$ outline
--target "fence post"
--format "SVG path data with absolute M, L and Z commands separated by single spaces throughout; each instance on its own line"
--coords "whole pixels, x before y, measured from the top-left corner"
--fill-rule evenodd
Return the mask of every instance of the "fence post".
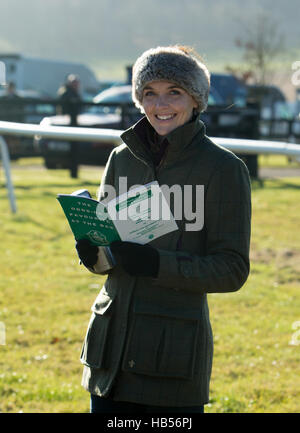
M 6 142 L 2 136 L 0 136 L 0 145 L 2 161 L 6 177 L 6 185 L 8 192 L 11 209 L 12 212 L 15 213 L 17 212 L 16 202 L 14 192 L 13 184 L 11 179 L 10 170 L 10 160 Z

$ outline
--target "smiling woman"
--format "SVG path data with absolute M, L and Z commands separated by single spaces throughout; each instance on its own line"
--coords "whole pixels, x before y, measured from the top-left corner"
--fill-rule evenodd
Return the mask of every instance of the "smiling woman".
M 198 105 L 194 98 L 188 94 L 185 90 L 167 81 L 156 81 L 149 84 L 144 88 L 142 101 L 143 109 L 149 122 L 160 136 L 164 136 L 178 127 L 184 124 L 192 118 L 193 111 Z
M 205 66 L 195 53 L 181 46 L 152 48 L 141 55 L 133 66 L 132 93 L 134 102 L 145 116 L 121 135 L 123 143 L 112 151 L 104 172 L 98 199 L 105 200 L 111 187 L 120 195 L 119 179 L 126 179 L 127 191 L 135 185 L 143 185 L 156 181 L 161 187 L 178 188 L 184 195 L 180 208 L 185 211 L 176 216 L 175 200 L 170 200 L 170 209 L 177 222 L 177 229 L 142 245 L 122 239 L 109 245 L 117 265 L 108 272 L 108 277 L 92 308 L 92 314 L 83 347 L 81 360 L 84 365 L 82 384 L 91 394 L 91 412 L 172 413 L 202 413 L 204 404 L 209 402 L 209 385 L 212 365 L 213 343 L 207 299 L 207 293 L 238 291 L 247 279 L 249 271 L 249 247 L 251 208 L 249 176 L 245 164 L 232 153 L 214 144 L 205 134 L 205 127 L 199 115 L 207 106 L 210 83 L 210 75 Z M 101 261 L 98 247 L 88 245 L 85 240 L 76 242 L 77 251 L 82 262 L 93 274 Z M 196 220 L 204 214 L 204 225 L 185 224 L 188 209 L 196 209 Z M 198 187 L 205 192 L 205 201 L 199 210 Z M 154 200 L 153 206 L 162 211 L 160 200 Z

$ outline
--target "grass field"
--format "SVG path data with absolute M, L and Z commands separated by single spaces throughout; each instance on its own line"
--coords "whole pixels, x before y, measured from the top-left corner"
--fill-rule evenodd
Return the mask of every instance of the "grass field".
M 89 396 L 80 384 L 82 367 L 79 361 L 80 351 L 90 314 L 90 307 L 104 279 L 89 273 L 79 266 L 73 240 L 61 210 L 55 198 L 57 193 L 67 193 L 85 186 L 95 196 L 102 169 L 81 168 L 79 179 L 71 179 L 67 171 L 47 171 L 39 166 L 40 160 L 20 160 L 12 169 L 18 208 L 17 214 L 11 214 L 4 184 L 3 170 L 0 176 L 1 265 L 0 284 L 0 321 L 5 329 L 6 344 L 0 345 L 0 412 L 89 412 Z M 266 180 L 263 188 L 253 183 L 253 216 L 251 254 L 252 264 L 250 277 L 244 287 L 237 293 L 208 295 L 215 342 L 215 350 L 211 389 L 211 401 L 206 407 L 206 412 L 299 412 L 300 362 L 300 303 L 299 299 L 300 279 L 300 239 L 299 220 L 300 210 L 300 178 Z M 271 158 L 265 164 L 285 167 L 285 158 Z

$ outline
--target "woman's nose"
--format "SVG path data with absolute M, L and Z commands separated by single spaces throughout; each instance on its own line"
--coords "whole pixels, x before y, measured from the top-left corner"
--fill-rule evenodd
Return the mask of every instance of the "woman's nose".
M 162 96 L 158 96 L 156 100 L 156 105 L 157 107 L 161 107 L 168 106 L 169 105 L 168 100 L 164 95 L 160 95 Z

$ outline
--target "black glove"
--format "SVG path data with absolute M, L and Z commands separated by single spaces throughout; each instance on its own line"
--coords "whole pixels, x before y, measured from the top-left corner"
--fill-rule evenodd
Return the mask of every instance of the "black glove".
M 159 269 L 159 254 L 157 250 L 151 246 L 147 245 L 142 245 L 135 243 L 130 242 L 114 241 L 110 246 L 112 252 L 115 258 L 117 263 L 120 263 L 128 274 L 132 276 L 140 276 L 157 277 Z
M 98 259 L 98 248 L 97 246 L 92 244 L 88 239 L 80 239 L 82 240 L 77 241 L 75 246 L 79 257 L 82 262 L 86 267 L 91 268 L 95 265 Z

